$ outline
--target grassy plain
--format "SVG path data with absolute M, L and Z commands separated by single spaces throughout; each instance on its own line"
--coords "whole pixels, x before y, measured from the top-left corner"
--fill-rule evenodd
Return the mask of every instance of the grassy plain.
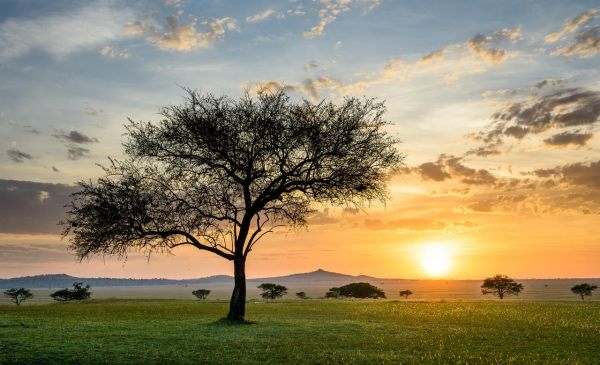
M 557 302 L 501 301 L 456 302 L 307 300 L 247 304 L 247 319 L 254 323 L 246 325 L 229 325 L 218 321 L 227 311 L 227 303 L 178 300 L 139 300 L 92 300 L 81 303 L 24 305 L 20 307 L 0 304 L 0 364 L 26 363 L 47 364 L 190 363 L 248 364 L 269 363 L 295 364 L 310 363 L 328 364 L 373 363 L 439 364 L 443 363 L 486 364 L 600 364 L 600 302 Z

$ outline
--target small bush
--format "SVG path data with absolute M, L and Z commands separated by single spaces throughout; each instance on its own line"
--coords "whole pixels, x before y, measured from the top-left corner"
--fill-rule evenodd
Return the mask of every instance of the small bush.
M 309 298 L 306 294 L 306 293 L 302 291 L 297 293 L 296 292 L 296 296 L 300 299 L 309 299 Z
M 405 297 L 405 299 L 408 299 L 409 296 L 413 294 L 413 292 L 412 291 L 407 289 L 408 290 L 403 290 L 399 292 L 400 297 Z

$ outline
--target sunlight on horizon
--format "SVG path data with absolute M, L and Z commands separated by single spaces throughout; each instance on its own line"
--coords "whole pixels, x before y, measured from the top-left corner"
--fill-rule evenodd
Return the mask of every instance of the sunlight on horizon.
M 448 273 L 453 265 L 453 248 L 451 244 L 446 242 L 429 242 L 421 245 L 418 249 L 418 256 L 421 267 L 429 276 L 436 276 L 436 277 L 444 275 Z

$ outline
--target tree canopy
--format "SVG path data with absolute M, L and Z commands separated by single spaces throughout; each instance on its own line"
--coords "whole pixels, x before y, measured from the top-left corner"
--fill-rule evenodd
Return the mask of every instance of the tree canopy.
M 73 289 L 66 288 L 55 292 L 50 295 L 54 300 L 62 302 L 68 301 L 81 300 L 89 299 L 92 293 L 89 291 L 90 287 L 89 285 L 83 286 L 82 282 L 75 282 L 73 285 Z
M 4 295 L 10 298 L 10 300 L 18 306 L 24 301 L 29 299 L 33 297 L 33 295 L 29 289 L 21 288 L 12 288 L 3 292 Z
M 192 294 L 199 299 L 203 300 L 207 299 L 208 295 L 210 294 L 211 290 L 205 289 L 200 289 L 193 291 Z
M 70 247 L 80 259 L 98 255 L 115 255 L 123 258 L 131 249 L 147 253 L 169 251 L 178 246 L 189 245 L 233 261 L 235 282 L 228 319 L 243 320 L 246 291 L 245 282 L 245 260 L 260 239 L 278 227 L 296 227 L 305 225 L 308 217 L 320 203 L 364 208 L 372 201 L 385 201 L 387 197 L 386 183 L 391 173 L 401 166 L 404 157 L 396 150 L 397 139 L 387 133 L 388 122 L 383 119 L 385 105 L 372 99 L 346 98 L 341 103 L 294 101 L 282 91 L 259 94 L 255 99 L 249 95 L 237 99 L 187 90 L 187 97 L 182 105 L 165 107 L 160 122 L 135 122 L 130 119 L 127 129 L 123 160 L 110 159 L 104 175 L 96 181 L 80 181 L 81 190 L 73 194 L 63 232 L 70 240 Z
M 583 284 L 578 284 L 572 287 L 571 290 L 574 294 L 580 295 L 583 301 L 585 296 L 591 296 L 593 291 L 597 289 L 597 286 L 586 283 L 581 283 Z
M 370 284 L 371 283 L 362 282 L 360 283 L 354 283 L 348 284 L 344 286 L 331 288 L 326 294 L 327 299 L 328 298 L 346 297 L 353 298 L 370 298 L 374 299 L 381 298 L 386 298 L 384 291 Z
M 502 299 L 506 296 L 514 295 L 518 295 L 524 288 L 523 284 L 518 283 L 513 279 L 505 275 L 498 274 L 493 277 L 486 278 L 481 286 L 481 290 L 484 295 L 488 294 L 492 294 Z
M 261 297 L 264 299 L 269 299 L 273 300 L 281 297 L 287 293 L 287 287 L 278 284 L 270 283 L 262 283 L 257 287 L 262 290 Z

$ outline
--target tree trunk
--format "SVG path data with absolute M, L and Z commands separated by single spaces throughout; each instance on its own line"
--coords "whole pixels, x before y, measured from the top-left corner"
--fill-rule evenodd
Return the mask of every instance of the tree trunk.
M 230 302 L 230 306 L 229 313 L 227 317 L 228 320 L 238 322 L 243 322 L 245 314 L 246 292 L 245 262 L 245 257 L 236 257 L 234 260 L 234 280 L 235 284 Z

